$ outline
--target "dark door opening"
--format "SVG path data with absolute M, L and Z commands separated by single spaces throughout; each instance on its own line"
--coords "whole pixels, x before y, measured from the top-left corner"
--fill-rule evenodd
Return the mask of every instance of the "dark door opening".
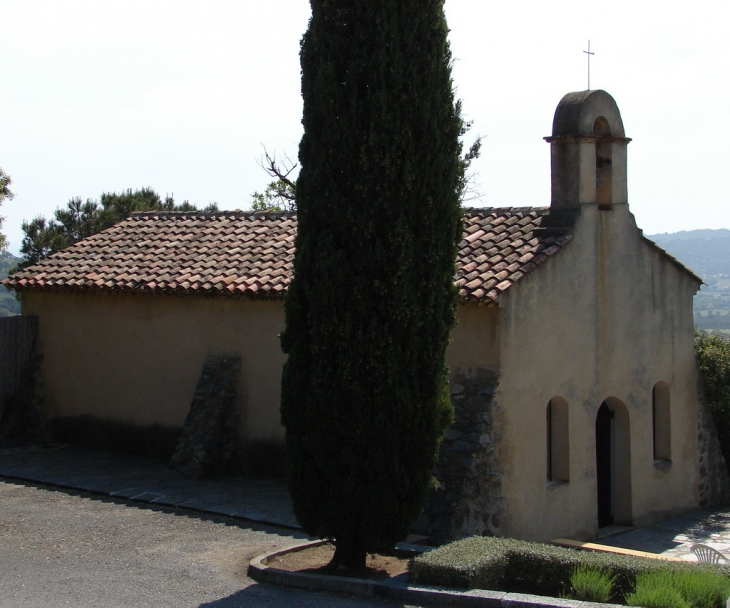
M 603 402 L 598 411 L 596 422 L 596 459 L 598 527 L 601 528 L 613 524 L 614 518 L 614 412 L 607 403 Z

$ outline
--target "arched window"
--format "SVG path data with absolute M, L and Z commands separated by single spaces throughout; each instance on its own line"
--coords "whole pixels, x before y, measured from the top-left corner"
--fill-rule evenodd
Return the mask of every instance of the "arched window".
M 600 210 L 610 210 L 612 206 L 612 143 L 599 140 L 596 144 L 596 202 Z M 594 123 L 593 131 L 594 135 L 609 137 L 611 136 L 610 127 L 606 118 L 599 116 Z
M 670 411 L 670 393 L 668 385 L 663 382 L 657 382 L 653 388 L 652 401 L 653 431 L 653 456 L 655 461 L 671 461 L 671 434 Z
M 569 417 L 568 404 L 562 397 L 554 397 L 549 402 L 546 409 L 547 443 L 547 480 L 552 481 L 569 481 L 570 476 L 569 447 Z

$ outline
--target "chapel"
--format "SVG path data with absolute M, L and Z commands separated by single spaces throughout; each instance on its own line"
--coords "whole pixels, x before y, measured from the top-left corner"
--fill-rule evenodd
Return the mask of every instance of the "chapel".
M 642 234 L 629 208 L 627 181 L 627 139 L 617 103 L 607 92 L 594 90 L 566 94 L 556 108 L 550 137 L 551 188 L 549 206 L 464 209 L 464 235 L 457 254 L 455 282 L 461 296 L 447 357 L 456 422 L 446 431 L 427 506 L 413 529 L 442 540 L 476 534 L 545 541 L 555 538 L 595 539 L 612 526 L 642 526 L 726 500 L 730 485 L 702 388 L 693 345 L 692 299 L 703 281 L 689 269 Z M 37 317 L 36 349 L 42 356 L 44 430 L 60 440 L 102 443 L 120 448 L 133 436 L 139 448 L 169 458 L 174 452 L 207 360 L 218 353 L 231 353 L 240 361 L 235 386 L 235 458 L 238 466 L 271 473 L 281 469 L 284 457 L 283 429 L 279 421 L 279 383 L 284 360 L 277 337 L 284 324 L 283 298 L 292 275 L 296 212 L 221 212 L 209 213 L 144 212 L 127 219 L 5 279 L 3 284 L 22 293 L 22 314 Z

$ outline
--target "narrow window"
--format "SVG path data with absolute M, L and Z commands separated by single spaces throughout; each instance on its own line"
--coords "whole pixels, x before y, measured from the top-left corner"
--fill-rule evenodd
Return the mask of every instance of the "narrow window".
M 569 481 L 569 415 L 567 402 L 558 396 L 550 400 L 546 409 L 547 445 L 547 480 L 552 481 Z
M 596 144 L 596 202 L 600 210 L 611 210 L 612 206 L 612 143 L 610 141 L 603 141 L 599 140 Z M 598 117 L 595 121 L 593 130 L 593 134 L 604 137 L 610 137 L 610 127 L 607 120 L 603 117 Z
M 670 394 L 668 385 L 663 382 L 659 382 L 653 387 L 652 404 L 653 426 L 653 455 L 655 461 L 671 461 L 671 435 L 670 412 Z

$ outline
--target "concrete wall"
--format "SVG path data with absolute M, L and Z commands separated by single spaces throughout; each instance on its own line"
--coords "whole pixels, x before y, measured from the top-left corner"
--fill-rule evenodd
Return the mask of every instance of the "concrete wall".
M 500 302 L 501 377 L 496 400 L 500 407 L 502 439 L 500 446 L 505 502 L 502 535 L 545 541 L 555 537 L 593 538 L 597 535 L 595 426 L 598 407 L 609 398 L 616 412 L 617 523 L 648 524 L 698 506 L 699 476 L 697 462 L 698 377 L 693 346 L 692 297 L 699 284 L 641 238 L 626 204 L 602 212 L 594 205 L 583 205 L 571 242 L 564 249 L 505 293 Z M 546 472 L 546 406 L 553 397 L 565 398 L 569 407 L 569 481 L 548 482 Z M 652 388 L 660 380 L 669 386 L 671 415 L 671 462 L 655 463 L 653 453 Z
M 22 314 L 39 316 L 38 345 L 44 357 L 44 377 L 46 389 L 45 418 L 90 416 L 103 419 L 143 426 L 155 424 L 181 428 L 189 409 L 206 355 L 217 350 L 240 352 L 242 359 L 242 427 L 245 441 L 283 442 L 283 430 L 279 423 L 279 388 L 281 368 L 285 358 L 279 346 L 278 335 L 283 326 L 283 308 L 280 302 L 175 297 L 86 295 L 55 293 L 24 293 Z

